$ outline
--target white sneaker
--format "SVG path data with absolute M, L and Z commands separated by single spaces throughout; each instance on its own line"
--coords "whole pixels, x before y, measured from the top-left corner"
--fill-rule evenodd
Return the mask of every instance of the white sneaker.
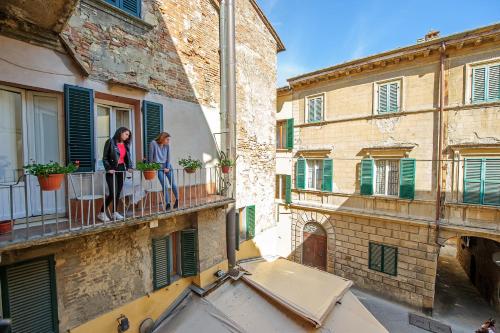
M 97 218 L 103 222 L 109 222 L 110 220 L 106 214 L 105 212 L 100 212 L 97 217 Z
M 113 216 L 115 220 L 122 220 L 125 218 L 118 212 L 114 212 Z

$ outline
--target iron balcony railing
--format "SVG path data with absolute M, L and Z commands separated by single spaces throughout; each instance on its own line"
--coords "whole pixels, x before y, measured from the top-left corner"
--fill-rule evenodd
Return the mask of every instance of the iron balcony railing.
M 0 180 L 0 247 L 18 242 L 107 226 L 114 223 L 131 221 L 145 217 L 158 216 L 224 201 L 231 198 L 229 176 L 221 173 L 218 167 L 197 169 L 194 173 L 188 173 L 182 169 L 174 169 L 170 171 L 177 189 L 166 179 L 162 186 L 156 174 L 152 180 L 145 179 L 144 173 L 136 170 L 132 172 L 115 172 L 111 174 L 104 171 L 74 173 L 65 175 L 61 188 L 53 191 L 42 191 L 35 176 L 24 174 L 11 181 Z M 125 181 L 119 199 L 113 199 L 106 211 L 106 218 L 99 214 L 109 191 L 105 176 L 112 177 L 113 192 L 116 192 L 117 180 L 120 176 Z M 117 211 L 119 215 L 112 213 Z

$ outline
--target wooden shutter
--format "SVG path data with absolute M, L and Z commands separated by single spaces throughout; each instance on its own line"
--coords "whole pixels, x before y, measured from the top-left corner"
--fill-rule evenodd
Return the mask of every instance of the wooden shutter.
M 198 271 L 197 241 L 196 235 L 197 231 L 196 229 L 190 229 L 186 230 L 181 230 L 181 253 L 182 275 L 184 277 L 193 276 L 197 275 Z
M 161 104 L 147 101 L 143 101 L 143 106 L 142 110 L 143 114 L 143 139 L 144 155 L 149 161 L 149 144 L 157 137 L 159 133 L 163 131 L 163 105 Z
M 247 206 L 246 209 L 246 238 L 249 239 L 253 239 L 255 236 L 255 205 L 251 205 L 253 206 Z
M 388 85 L 386 84 L 382 84 L 384 85 L 379 85 L 378 92 L 378 113 L 382 114 L 388 112 L 388 105 L 387 101 L 388 91 Z
M 58 332 L 57 305 L 54 264 L 53 258 L 50 257 L 13 265 L 2 269 L 2 283 L 3 313 L 4 317 L 12 319 L 12 333 L 49 332 Z
M 331 159 L 324 159 L 323 161 L 322 182 L 322 189 L 323 191 L 332 192 L 333 186 L 333 160 Z
M 85 172 L 94 171 L 95 165 L 95 153 L 94 116 L 94 97 L 93 90 L 75 86 L 68 85 L 64 85 L 65 104 L 66 132 L 66 158 L 68 163 L 78 161 L 81 163 L 78 171 Z
M 389 88 L 388 101 L 388 112 L 398 112 L 399 108 L 399 84 L 398 82 L 394 82 L 389 84 L 388 83 Z
M 500 205 L 500 159 L 489 158 L 484 160 L 484 173 L 483 198 L 483 204 L 488 205 Z
M 482 191 L 482 184 L 483 174 L 482 170 L 483 160 L 481 159 L 465 159 L 464 184 L 464 197 L 463 201 L 466 203 L 474 203 L 478 204 L 481 203 Z
M 374 243 L 369 243 L 369 268 L 373 270 L 380 271 L 382 271 L 382 245 Z
M 366 158 L 368 159 L 362 159 L 361 162 L 361 166 L 360 189 L 360 193 L 363 195 L 372 195 L 373 193 L 373 172 L 374 160 L 370 158 Z
M 481 67 L 479 68 L 473 68 L 472 73 L 472 102 L 484 102 L 486 99 L 486 67 Z
M 382 248 L 382 268 L 384 273 L 389 274 L 395 276 L 397 275 L 397 248 L 383 245 Z
M 415 181 L 416 159 L 404 158 L 400 160 L 400 180 L 399 197 L 406 199 L 414 199 L 415 193 Z
M 154 239 L 152 242 L 153 271 L 153 286 L 155 290 L 159 289 L 166 286 L 170 284 L 170 243 L 169 245 L 170 240 L 169 237 L 158 239 Z
M 285 175 L 285 203 L 289 204 L 292 203 L 291 186 L 292 186 L 291 181 L 291 176 L 289 175 Z
M 488 101 L 496 101 L 500 99 L 500 64 L 495 65 L 491 66 L 488 69 L 488 83 L 487 87 L 488 95 L 487 97 Z
M 289 149 L 293 149 L 294 139 L 294 120 L 293 118 L 286 120 L 286 129 L 287 133 L 286 140 L 286 148 Z
M 300 158 L 297 160 L 296 169 L 296 188 L 299 189 L 305 189 L 305 179 L 306 165 L 306 161 L 304 158 Z
M 140 17 L 141 9 L 141 0 L 121 0 L 121 8 L 125 11 L 135 16 Z

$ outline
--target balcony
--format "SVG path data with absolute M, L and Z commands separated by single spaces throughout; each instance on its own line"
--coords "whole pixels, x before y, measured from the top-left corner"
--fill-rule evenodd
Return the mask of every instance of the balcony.
M 61 188 L 54 191 L 41 191 L 38 179 L 34 176 L 11 171 L 12 178 L 5 176 L 0 181 L 0 248 L 5 250 L 46 243 L 131 225 L 146 223 L 157 224 L 158 220 L 211 208 L 224 206 L 233 201 L 229 191 L 229 177 L 221 173 L 219 168 L 200 168 L 193 173 L 188 173 L 182 169 L 176 169 L 172 171 L 178 190 L 178 206 L 174 207 L 175 190 L 165 181 L 163 189 L 155 173 L 153 180 L 146 180 L 143 173 L 138 171 L 129 172 L 116 172 L 112 175 L 114 185 L 120 176 L 124 179 L 123 189 L 118 200 L 113 200 L 107 210 L 109 221 L 97 218 L 105 197 L 108 193 L 104 171 L 74 173 L 65 175 Z M 119 220 L 111 211 L 113 207 L 125 218 Z M 172 208 L 165 205 L 165 197 L 170 197 Z

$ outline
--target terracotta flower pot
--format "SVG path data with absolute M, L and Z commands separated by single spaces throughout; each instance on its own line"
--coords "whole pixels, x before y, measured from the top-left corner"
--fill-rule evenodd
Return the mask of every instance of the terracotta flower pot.
M 155 170 L 145 170 L 144 172 L 143 170 L 144 178 L 147 180 L 151 180 L 155 178 L 156 172 Z
M 184 170 L 188 173 L 193 174 L 191 173 L 195 173 L 196 169 L 188 168 L 184 168 Z
M 221 169 L 223 174 L 227 174 L 230 173 L 231 169 L 231 166 L 222 166 Z
M 51 174 L 47 176 L 39 176 L 37 177 L 42 191 L 52 191 L 60 189 L 62 182 L 64 178 L 64 174 Z
M 5 221 L 0 221 L 0 234 L 4 234 L 9 233 L 12 231 L 12 227 L 11 222 L 10 220 L 3 220 Z

